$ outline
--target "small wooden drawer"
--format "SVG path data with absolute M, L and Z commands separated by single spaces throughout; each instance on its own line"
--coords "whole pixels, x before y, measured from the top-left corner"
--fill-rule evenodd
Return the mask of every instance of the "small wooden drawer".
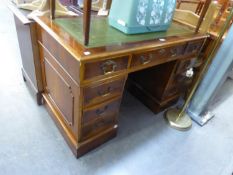
M 120 71 L 126 70 L 128 66 L 129 56 L 124 56 L 120 57 L 111 59 L 104 60 L 96 62 L 92 62 L 88 63 L 85 64 L 84 77 L 85 80 L 93 78 L 98 76 L 109 75 L 117 72 Z
M 183 55 L 186 44 L 181 44 L 181 45 L 169 47 L 161 49 L 160 49 L 153 51 L 142 53 L 137 54 L 133 55 L 132 64 L 131 62 L 131 67 L 147 65 L 145 64 L 151 64 L 156 65 L 156 63 L 159 64 L 167 62 L 169 60 L 175 59 L 176 58 L 182 55 Z
M 202 40 L 204 39 L 200 40 L 189 42 L 185 50 L 185 54 L 187 55 L 191 55 L 189 54 L 194 55 L 198 55 L 198 54 L 201 50 L 204 40 Z
M 82 120 L 82 124 L 84 124 L 102 117 L 111 116 L 115 117 L 119 110 L 120 104 L 121 99 L 116 99 L 116 100 L 109 102 L 107 102 L 97 106 L 90 109 L 84 110 L 83 113 Z
M 108 116 L 106 117 L 102 117 L 97 119 L 96 121 L 83 126 L 82 129 L 81 133 L 81 137 L 80 140 L 83 141 L 94 136 L 95 135 L 96 135 L 106 130 L 107 129 L 108 129 L 115 126 L 116 125 L 116 121 L 115 118 Z
M 121 78 L 104 84 L 100 84 L 88 87 L 84 87 L 83 91 L 83 95 L 84 99 L 83 104 L 84 106 L 88 106 L 102 102 L 111 98 L 112 97 L 119 95 L 121 95 L 124 88 L 125 78 Z

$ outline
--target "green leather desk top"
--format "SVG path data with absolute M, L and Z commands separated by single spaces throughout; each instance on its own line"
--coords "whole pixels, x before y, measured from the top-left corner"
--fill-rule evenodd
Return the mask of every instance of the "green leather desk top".
M 157 32 L 140 34 L 128 35 L 123 33 L 112 27 L 108 25 L 108 19 L 106 18 L 92 18 L 90 32 L 90 38 L 88 48 L 97 47 L 112 45 L 118 45 L 123 43 L 140 42 L 138 41 L 151 40 L 161 38 L 165 38 L 171 36 L 182 36 L 194 33 L 194 31 L 187 27 L 181 24 L 174 22 L 173 22 L 168 30 L 164 32 Z M 83 45 L 83 31 L 82 18 L 57 18 L 53 21 L 73 37 L 82 45 Z

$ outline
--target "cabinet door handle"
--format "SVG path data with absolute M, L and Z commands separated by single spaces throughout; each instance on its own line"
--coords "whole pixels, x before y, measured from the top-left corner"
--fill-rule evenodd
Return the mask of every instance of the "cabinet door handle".
M 102 72 L 103 70 L 104 75 L 109 74 L 115 72 L 117 67 L 117 63 L 116 62 L 112 60 L 109 60 L 105 62 L 101 65 Z
M 109 95 L 111 93 L 112 89 L 111 87 L 108 87 L 107 90 L 103 91 L 98 91 L 98 95 L 103 97 Z
M 103 115 L 108 108 L 108 106 L 106 106 L 102 109 L 97 109 L 96 112 L 97 115 Z
M 141 65 L 142 64 L 144 65 L 150 63 L 151 61 L 151 59 L 144 56 L 140 56 Z

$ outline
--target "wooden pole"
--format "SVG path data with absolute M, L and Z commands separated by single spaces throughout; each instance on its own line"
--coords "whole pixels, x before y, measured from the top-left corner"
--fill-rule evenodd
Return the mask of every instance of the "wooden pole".
M 55 7 L 56 9 L 55 4 L 55 0 L 50 0 L 50 16 L 52 20 L 55 19 L 55 9 L 56 11 Z
M 88 45 L 89 43 L 89 35 L 90 31 L 91 15 L 91 10 L 92 0 L 84 0 L 84 7 L 83 20 L 83 24 L 84 40 L 84 45 Z
M 207 11 L 212 1 L 213 0 L 206 0 L 206 1 L 201 14 L 197 25 L 195 31 L 195 33 L 199 33 L 198 32 L 203 21 Z
M 218 15 L 215 20 L 215 24 L 218 25 L 219 21 L 220 23 L 221 18 L 223 15 L 228 5 L 229 1 L 230 0 L 222 0 L 218 2 L 222 5 Z
M 107 0 L 106 9 L 109 10 L 110 10 L 112 2 L 112 0 Z

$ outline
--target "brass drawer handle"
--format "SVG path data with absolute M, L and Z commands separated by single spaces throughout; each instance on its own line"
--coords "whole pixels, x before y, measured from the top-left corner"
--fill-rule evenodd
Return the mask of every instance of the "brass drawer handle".
M 103 115 L 108 108 L 108 106 L 106 106 L 102 109 L 97 109 L 96 112 L 97 115 Z
M 195 45 L 192 47 L 192 53 L 196 52 L 198 47 L 199 46 Z
M 172 57 L 176 57 L 177 55 L 177 49 L 176 48 L 172 48 L 174 49 L 170 49 L 172 50 L 170 51 L 172 55 L 170 56 Z
M 110 74 L 116 71 L 117 65 L 117 63 L 115 61 L 109 60 L 105 62 L 101 65 L 101 69 L 103 70 L 104 75 L 109 74 Z
M 106 96 L 110 94 L 112 90 L 112 87 L 108 87 L 107 90 L 103 91 L 98 91 L 98 95 L 102 97 Z
M 101 119 L 101 120 L 97 122 L 93 125 L 92 130 L 96 130 L 98 128 L 103 126 L 107 124 L 107 123 L 108 122 L 103 119 Z
M 159 52 L 160 55 L 164 55 L 166 52 L 166 50 L 164 49 L 160 49 Z
M 144 65 L 150 63 L 151 61 L 151 59 L 144 56 L 140 56 L 141 65 L 142 64 Z

